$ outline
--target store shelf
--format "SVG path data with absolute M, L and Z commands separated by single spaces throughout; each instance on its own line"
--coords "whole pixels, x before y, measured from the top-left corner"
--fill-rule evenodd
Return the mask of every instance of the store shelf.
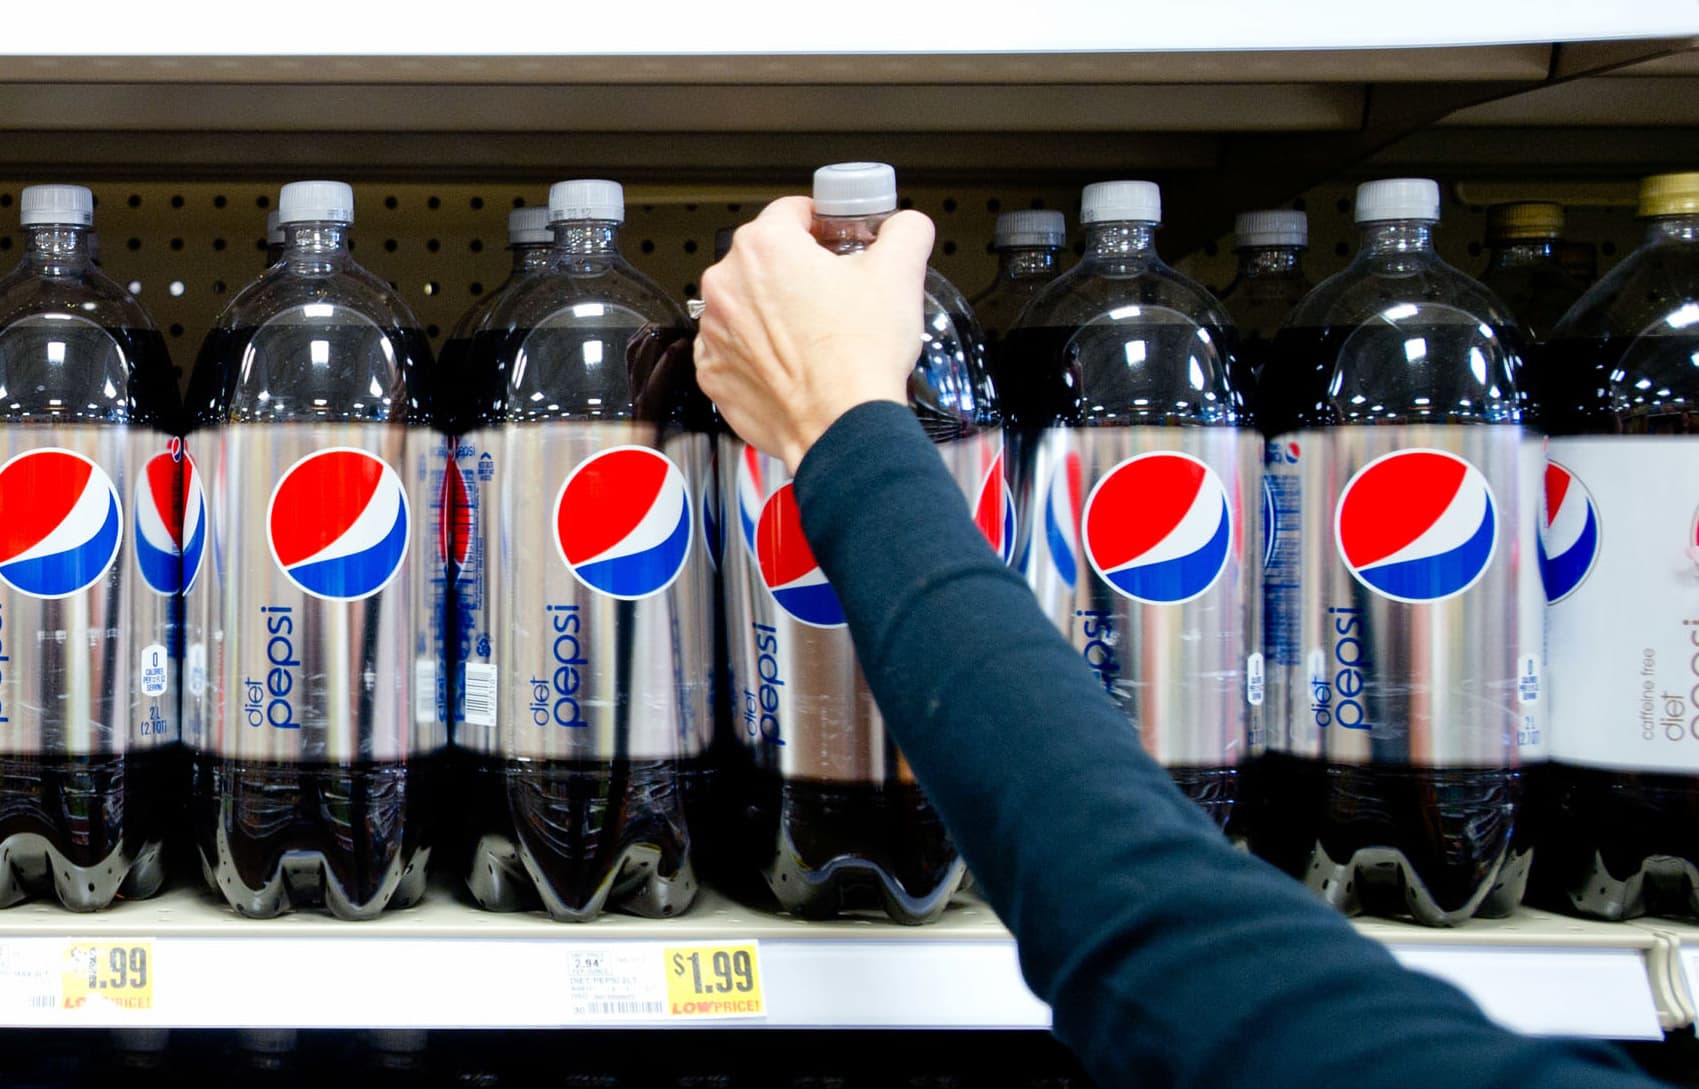
M 610 992 L 605 973 L 640 975 L 632 995 L 660 978 L 663 950 L 678 945 L 759 942 L 765 1016 L 718 1021 L 711 1024 L 796 1028 L 1046 1028 L 1050 1011 L 1023 986 L 1012 940 L 987 908 L 975 903 L 953 908 L 938 925 L 915 929 L 865 919 L 810 924 L 748 908 L 711 893 L 686 917 L 661 921 L 614 915 L 588 926 L 560 925 L 538 916 L 480 913 L 439 888 L 422 906 L 365 924 L 347 924 L 310 911 L 266 921 L 241 920 L 198 889 L 178 888 L 153 901 L 122 904 L 100 915 L 74 916 L 40 903 L 0 913 L 0 1025 L 18 1027 L 133 1025 L 327 1027 L 637 1027 L 693 1021 L 661 1010 L 597 1008 Z M 1673 939 L 1648 927 L 1591 923 L 1527 910 L 1514 918 L 1441 931 L 1385 921 L 1363 921 L 1360 930 L 1386 943 L 1405 965 L 1457 983 L 1497 1021 L 1521 1031 L 1651 1040 L 1693 1016 L 1676 995 L 1661 997 L 1653 973 L 1673 956 Z M 83 1009 L 50 1008 L 39 996 L 58 987 L 57 968 L 70 944 L 151 938 L 152 1009 L 123 1009 L 95 1001 Z M 1682 962 L 1699 972 L 1699 927 Z

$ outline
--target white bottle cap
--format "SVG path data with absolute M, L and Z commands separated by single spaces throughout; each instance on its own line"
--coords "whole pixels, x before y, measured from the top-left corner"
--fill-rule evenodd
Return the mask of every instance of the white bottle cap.
M 1082 192 L 1081 207 L 1081 224 L 1105 222 L 1142 222 L 1159 224 L 1161 220 L 1161 200 L 1159 187 L 1153 182 L 1134 180 L 1120 180 L 1088 184 Z
M 1364 183 L 1357 188 L 1354 219 L 1356 223 L 1364 223 L 1399 220 L 1439 221 L 1440 195 L 1437 183 L 1431 179 L 1413 178 L 1397 178 Z
M 304 222 L 318 222 L 348 224 L 354 223 L 354 200 L 351 186 L 343 182 L 320 180 L 290 182 L 282 187 L 277 205 L 280 225 Z
M 509 211 L 507 223 L 508 240 L 510 245 L 549 243 L 553 241 L 553 234 L 549 226 L 551 209 L 543 206 L 526 206 Z
M 92 226 L 94 204 L 92 191 L 85 187 L 73 185 L 37 185 L 24 188 L 20 198 L 20 222 L 22 226 L 53 225 Z
M 1052 210 L 1023 210 L 1001 213 L 997 218 L 994 233 L 994 248 L 1036 247 L 1059 248 L 1064 244 L 1066 235 L 1065 218 L 1061 212 Z
M 280 222 L 280 212 L 274 208 L 267 214 L 267 240 L 269 245 L 276 245 L 284 243 L 286 239 L 285 233 Z
M 1235 245 L 1236 249 L 1276 247 L 1307 247 L 1307 218 L 1304 212 L 1291 210 L 1262 210 L 1237 214 L 1234 225 Z
M 623 188 L 619 183 L 601 179 L 575 179 L 556 183 L 550 187 L 548 206 L 550 223 L 569 221 L 587 220 L 623 223 L 625 218 Z
M 829 164 L 816 170 L 813 176 L 812 196 L 815 213 L 819 215 L 852 217 L 877 214 L 895 211 L 898 205 L 895 171 L 889 164 L 866 162 Z

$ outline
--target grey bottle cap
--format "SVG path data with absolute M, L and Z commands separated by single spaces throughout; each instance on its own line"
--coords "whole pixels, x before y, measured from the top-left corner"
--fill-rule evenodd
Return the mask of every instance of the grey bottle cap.
M 549 243 L 553 241 L 553 234 L 549 226 L 551 213 L 549 208 L 541 206 L 526 206 L 509 211 L 507 223 L 508 240 L 510 245 Z
M 894 211 L 897 207 L 896 173 L 889 164 L 864 162 L 833 164 L 819 168 L 814 174 L 812 191 L 815 213 L 827 216 L 862 216 Z
M 1234 228 L 1235 248 L 1307 247 L 1308 238 L 1306 213 L 1294 210 L 1261 210 L 1241 213 L 1236 216 Z
M 1065 218 L 1061 212 L 1053 210 L 1021 210 L 1002 213 L 997 217 L 994 233 L 994 248 L 1040 247 L 1059 248 L 1065 243 L 1066 235 Z
M 575 179 L 555 183 L 550 189 L 548 205 L 550 223 L 585 220 L 623 223 L 625 218 L 623 188 L 619 183 L 602 179 Z

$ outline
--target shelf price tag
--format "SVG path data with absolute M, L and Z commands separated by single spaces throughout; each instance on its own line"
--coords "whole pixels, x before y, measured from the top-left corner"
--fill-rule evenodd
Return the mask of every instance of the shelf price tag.
M 666 982 L 667 1017 L 688 1020 L 759 1017 L 766 1015 L 762 988 L 758 942 L 665 946 L 662 956 Z
M 77 940 L 65 944 L 61 968 L 62 1009 L 75 1009 L 104 1004 L 126 1009 L 149 1010 L 153 1008 L 154 952 L 152 941 L 143 939 L 118 939 L 102 941 Z

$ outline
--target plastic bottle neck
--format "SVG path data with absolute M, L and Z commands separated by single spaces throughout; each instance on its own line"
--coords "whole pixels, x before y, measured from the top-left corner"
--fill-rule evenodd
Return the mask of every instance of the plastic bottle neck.
M 510 246 L 512 253 L 512 272 L 519 273 L 537 271 L 547 267 L 552 246 L 548 243 L 536 243 L 521 243 Z
M 1367 223 L 1361 226 L 1360 256 L 1380 256 L 1400 254 L 1433 253 L 1433 231 L 1435 220 L 1393 220 Z
M 39 271 L 48 274 L 62 274 L 79 270 L 91 262 L 89 246 L 90 228 L 65 224 L 47 224 L 26 228 L 26 260 Z
M 619 224 L 611 221 L 593 220 L 570 220 L 550 224 L 554 234 L 553 250 L 557 253 L 564 253 L 576 256 L 595 255 L 611 255 L 619 253 Z
M 282 259 L 299 271 L 310 271 L 316 269 L 327 269 L 348 259 L 348 224 L 332 222 L 297 222 L 284 225 L 285 239 Z
M 1117 259 L 1155 256 L 1155 233 L 1157 224 L 1143 221 L 1112 221 L 1087 225 L 1086 252 L 1089 257 Z
M 1053 278 L 1058 271 L 1060 251 L 1056 248 L 1039 246 L 1031 247 L 1022 246 L 999 249 L 999 278 L 1007 280 L 1037 278 Z
M 1497 270 L 1555 263 L 1557 239 L 1549 237 L 1504 239 L 1495 244 L 1489 260 L 1489 270 Z
M 835 216 L 815 215 L 812 222 L 812 231 L 817 241 L 824 247 L 839 255 L 864 250 L 876 238 L 880 225 L 894 213 L 889 211 L 862 216 Z
M 1648 221 L 1645 240 L 1647 244 L 1690 244 L 1699 241 L 1699 214 L 1686 214 L 1653 218 Z
M 1301 276 L 1301 248 L 1288 246 L 1272 247 L 1242 247 L 1239 251 L 1238 276 L 1244 279 Z

